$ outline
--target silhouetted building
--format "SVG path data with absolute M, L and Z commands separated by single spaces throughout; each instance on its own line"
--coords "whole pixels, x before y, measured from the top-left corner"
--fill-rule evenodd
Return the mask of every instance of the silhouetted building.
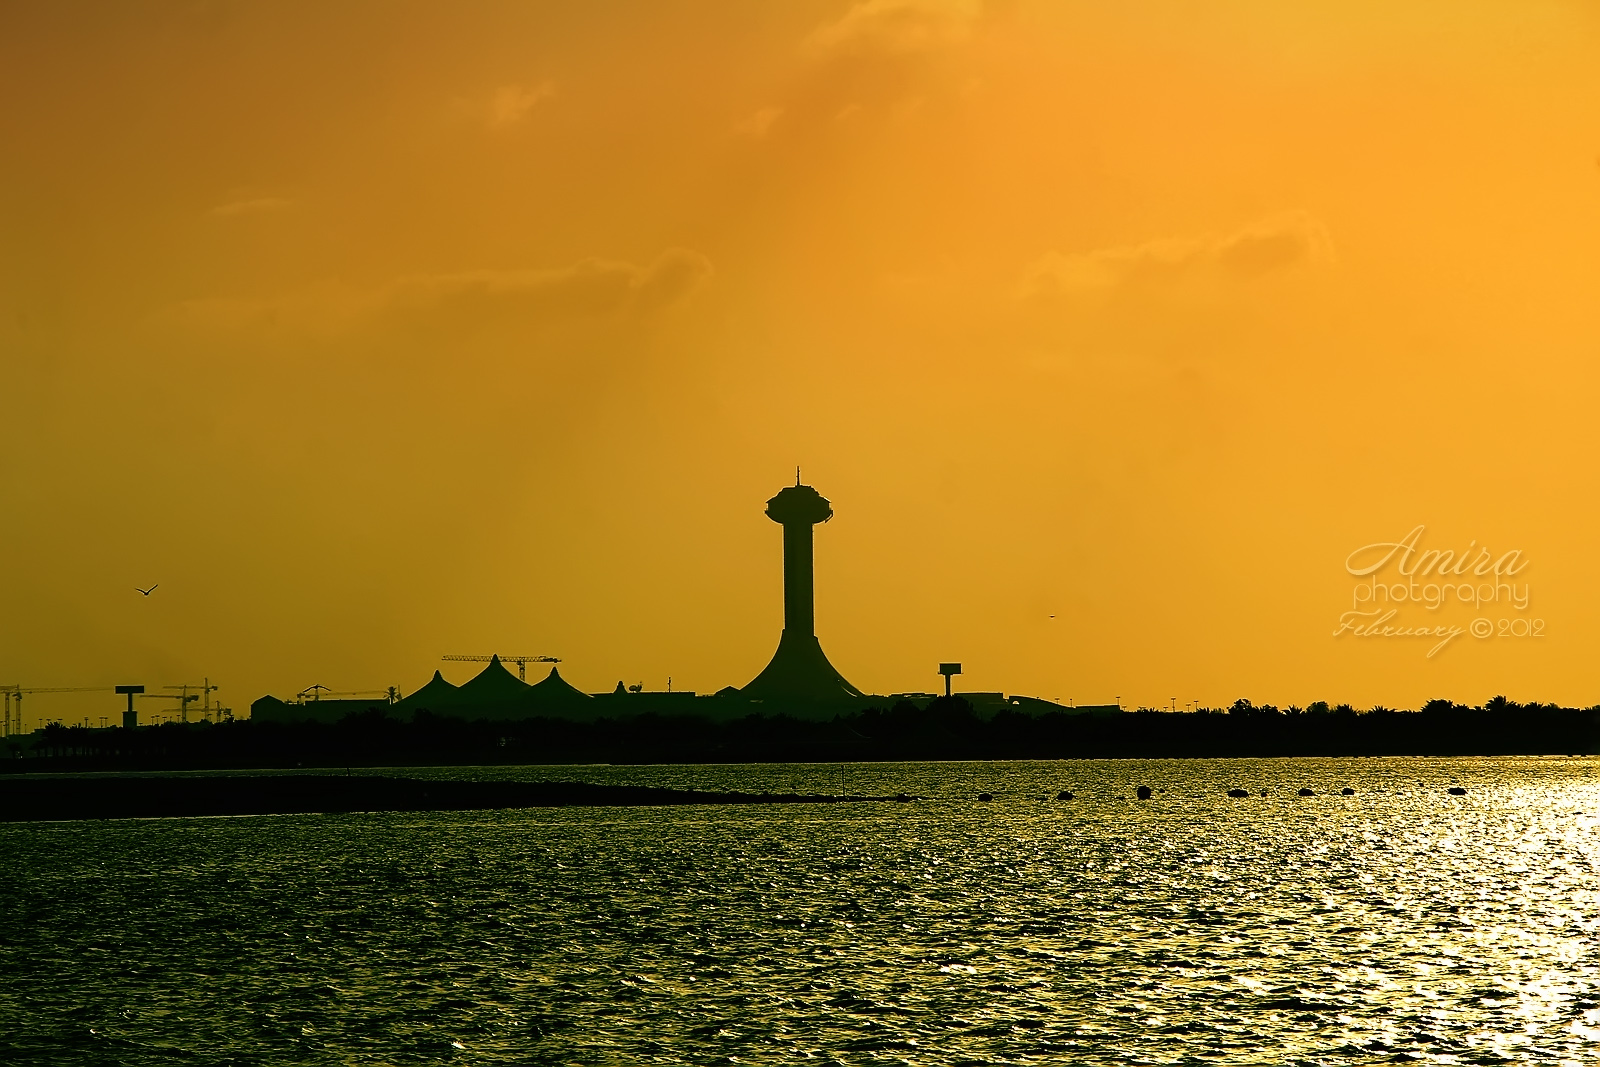
M 785 488 L 767 502 L 766 516 L 783 526 L 784 570 L 784 626 L 777 650 L 766 668 L 739 692 L 743 698 L 768 702 L 858 703 L 864 694 L 840 675 L 826 657 L 814 632 L 813 526 L 832 519 L 831 504 L 812 487 L 799 484 L 798 476 L 796 485 Z
M 1041 698 L 995 692 L 956 692 L 954 696 L 966 701 L 978 718 L 988 720 L 1003 711 L 1023 714 L 1034 717 L 1050 714 L 1102 716 L 1119 714 L 1123 711 L 1118 705 L 1063 705 L 1058 702 Z M 921 711 L 941 697 L 937 694 L 924 692 L 893 693 L 881 701 L 889 707 L 907 702 Z
M 298 723 L 303 722 L 334 723 L 352 714 L 361 714 L 373 709 L 389 710 L 392 706 L 384 698 L 362 699 L 335 699 L 287 701 L 268 695 L 258 699 L 251 704 L 251 719 L 258 722 Z
M 593 715 L 596 703 L 595 698 L 571 685 L 559 673 L 557 667 L 552 667 L 546 678 L 530 687 L 528 704 L 533 714 L 554 717 L 588 717 Z
M 501 663 L 497 656 L 493 656 L 487 666 L 477 675 L 459 687 L 454 694 L 456 706 L 478 712 L 467 716 L 471 718 L 516 718 L 528 702 L 528 697 L 533 687 L 515 676 Z
M 376 709 L 397 718 L 409 719 L 418 713 L 471 720 L 485 719 L 500 720 L 538 717 L 591 719 L 598 713 L 596 699 L 568 684 L 554 667 L 543 681 L 531 685 L 512 675 L 498 659 L 494 657 L 482 672 L 459 687 L 449 683 L 437 669 L 432 679 L 421 688 L 392 704 L 381 698 L 366 700 L 335 699 L 288 701 L 265 695 L 251 705 L 251 718 L 262 722 L 336 722 L 351 714 Z
M 437 670 L 430 683 L 393 705 L 397 713 L 407 717 L 422 711 L 436 715 L 466 719 L 514 719 L 534 717 L 566 717 L 587 718 L 593 715 L 594 698 L 567 683 L 554 666 L 544 680 L 531 685 L 514 676 L 497 657 L 491 657 L 489 664 L 476 676 L 459 687 L 451 685 Z
M 448 713 L 456 703 L 459 687 L 447 681 L 437 668 L 433 678 L 424 686 L 397 702 L 396 709 L 406 712 L 412 712 L 418 709 L 424 709 L 437 714 Z
M 594 695 L 594 703 L 598 706 L 600 715 L 613 718 L 631 717 L 644 714 L 667 715 L 711 715 L 717 708 L 691 691 L 644 691 L 638 688 L 630 689 L 620 681 L 612 692 Z

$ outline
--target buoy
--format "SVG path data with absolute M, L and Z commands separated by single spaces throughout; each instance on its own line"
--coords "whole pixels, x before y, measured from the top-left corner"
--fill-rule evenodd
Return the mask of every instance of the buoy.
M 1341 794 L 1345 796 L 1354 796 L 1356 791 L 1350 787 L 1346 787 L 1341 790 Z
M 1070 800 L 1074 799 L 1074 794 L 1068 790 L 1063 790 L 1058 793 L 1057 798 L 1059 800 Z
M 1309 788 L 1302 788 L 1298 791 L 1298 795 L 1302 797 L 1310 797 L 1315 795 L 1313 791 Z
M 1227 796 L 1235 798 L 1244 798 L 1250 795 L 1248 791 L 1240 788 L 1229 789 Z
M 977 800 L 981 802 L 988 802 L 993 800 L 993 795 L 987 792 L 983 792 L 978 795 Z
M 1467 791 L 1464 787 L 1456 786 L 1450 788 L 1446 791 L 1451 795 L 1458 796 L 1462 796 L 1466 795 Z
M 1147 800 L 1151 798 L 1152 790 L 1149 786 L 1139 786 L 1136 790 L 1137 797 L 1141 800 Z

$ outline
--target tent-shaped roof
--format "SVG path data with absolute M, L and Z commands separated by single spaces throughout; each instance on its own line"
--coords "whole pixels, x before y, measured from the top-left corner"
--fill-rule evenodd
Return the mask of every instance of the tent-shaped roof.
M 443 678 L 442 673 L 437 669 L 432 679 L 422 687 L 396 703 L 395 708 L 399 710 L 425 710 L 440 712 L 452 707 L 458 700 L 459 688 Z
M 453 686 L 437 670 L 430 682 L 394 706 L 396 710 L 415 712 L 425 710 L 458 718 L 502 720 L 528 717 L 587 718 L 594 716 L 595 699 L 568 683 L 554 667 L 540 683 L 530 685 L 513 675 L 497 657 L 491 657 L 489 664 L 476 676 L 459 687 Z
M 543 680 L 530 687 L 528 703 L 534 715 L 592 705 L 594 698 L 573 686 L 561 677 L 557 668 L 552 667 L 548 676 Z
M 483 671 L 457 689 L 457 712 L 471 718 L 483 717 L 501 718 L 516 714 L 519 707 L 525 701 L 531 687 L 510 673 L 497 657 L 493 656 Z

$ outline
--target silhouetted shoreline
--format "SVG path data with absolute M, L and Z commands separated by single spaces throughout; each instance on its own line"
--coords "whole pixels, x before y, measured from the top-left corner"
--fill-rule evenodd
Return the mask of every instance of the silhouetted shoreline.
M 1138 711 L 1112 715 L 1026 714 L 1003 711 L 985 720 L 958 696 L 917 708 L 909 704 L 844 713 L 825 721 L 776 715 L 717 721 L 691 716 L 650 715 L 585 722 L 548 718 L 467 721 L 422 713 L 401 720 L 377 706 L 334 723 L 235 722 L 101 730 L 55 727 L 6 741 L 0 774 L 46 770 L 247 768 L 598 763 L 645 764 L 1095 758 L 1195 758 L 1301 756 L 1418 756 L 1590 754 L 1600 750 L 1600 711 L 1493 700 L 1478 708 L 1435 701 L 1414 712 L 1315 705 L 1287 711 L 1240 702 L 1225 711 L 1179 712 Z

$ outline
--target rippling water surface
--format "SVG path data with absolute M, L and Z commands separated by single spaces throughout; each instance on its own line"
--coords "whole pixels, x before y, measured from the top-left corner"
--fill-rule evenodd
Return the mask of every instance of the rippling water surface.
M 806 791 L 923 794 L 920 803 L 265 817 L 0 826 L 0 1062 L 13 1063 L 603 1064 L 780 1062 L 949 1064 L 1600 1063 L 1600 779 L 1588 759 L 1362 759 L 605 768 L 435 769 L 408 773 Z M 1148 803 L 1131 799 L 1140 783 L 1158 790 Z

